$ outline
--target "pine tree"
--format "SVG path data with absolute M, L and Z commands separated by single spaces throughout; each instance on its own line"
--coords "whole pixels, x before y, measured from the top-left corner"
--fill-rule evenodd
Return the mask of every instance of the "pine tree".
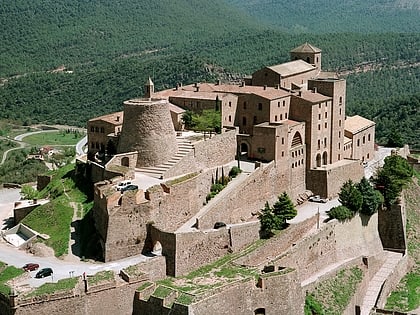
M 276 202 L 273 206 L 273 211 L 276 216 L 280 219 L 282 227 L 286 226 L 286 220 L 288 220 L 292 219 L 297 215 L 297 211 L 291 200 L 285 191 L 278 198 Z
M 342 205 L 346 207 L 350 210 L 355 213 L 359 211 L 361 208 L 363 200 L 363 197 L 359 190 L 356 187 L 352 180 L 347 180 L 343 185 L 338 195 L 339 195 L 339 200 Z
M 360 212 L 366 215 L 370 215 L 374 214 L 377 210 L 380 204 L 380 200 L 378 195 L 369 182 L 364 176 L 356 186 L 357 188 L 361 194 L 363 199 L 361 207 Z

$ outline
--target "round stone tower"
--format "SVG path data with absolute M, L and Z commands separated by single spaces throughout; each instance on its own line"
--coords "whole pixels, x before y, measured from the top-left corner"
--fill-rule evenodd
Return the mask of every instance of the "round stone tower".
M 168 100 L 148 98 L 149 99 L 133 99 L 124 102 L 124 119 L 119 142 L 118 153 L 138 151 L 137 167 L 155 166 L 164 163 L 177 153 L 178 147 L 176 139 L 176 135 L 170 113 Z

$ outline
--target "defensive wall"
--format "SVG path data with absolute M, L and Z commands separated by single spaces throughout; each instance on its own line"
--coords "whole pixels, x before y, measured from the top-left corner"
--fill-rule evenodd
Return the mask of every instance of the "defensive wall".
M 378 214 L 379 225 L 378 226 L 379 233 L 382 241 L 382 245 L 384 249 L 397 252 L 404 253 L 406 252 L 406 211 L 404 197 L 399 197 L 396 204 L 392 204 L 390 208 L 383 207 L 379 209 Z
M 235 159 L 236 153 L 236 137 L 238 133 L 238 128 L 230 130 L 226 129 L 220 134 L 214 134 L 211 138 L 199 141 L 193 143 L 193 150 L 191 151 L 185 156 L 175 165 L 165 172 L 164 177 L 169 178 L 193 172 L 199 172 L 208 168 L 212 168 L 229 163 L 230 162 Z
M 311 190 L 315 194 L 328 198 L 332 198 L 338 195 L 340 189 L 345 182 L 350 179 L 354 182 L 359 182 L 364 175 L 364 170 L 359 160 L 342 160 L 333 164 L 307 170 L 306 177 L 307 189 Z
M 192 295 L 193 302 L 187 305 L 175 301 L 179 293 L 175 292 L 163 298 L 150 295 L 153 291 L 146 292 L 138 292 L 137 297 L 134 301 L 134 315 L 147 314 L 175 315 L 202 314 L 259 314 L 263 311 L 268 314 L 303 314 L 303 303 L 304 299 L 296 271 L 292 269 L 285 269 L 283 270 L 261 274 L 257 282 L 252 277 L 245 280 L 239 280 L 215 289 L 210 289 L 201 296 L 196 296 Z
M 134 280 L 129 278 L 126 281 L 115 275 L 112 279 L 90 284 L 88 276 L 84 278 L 82 276 L 78 278 L 75 288 L 65 290 L 54 293 L 28 297 L 17 294 L 13 294 L 8 298 L 0 294 L 0 315 L 49 315 L 53 314 L 72 315 L 108 314 L 129 315 L 133 314 L 133 301 L 136 289 L 145 281 L 155 281 L 165 277 L 165 258 L 161 256 L 150 259 L 136 266 L 143 272 L 141 277 L 137 277 Z

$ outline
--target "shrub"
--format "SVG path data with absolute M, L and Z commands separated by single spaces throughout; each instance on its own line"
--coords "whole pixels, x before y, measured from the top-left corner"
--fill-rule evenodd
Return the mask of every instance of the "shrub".
M 354 212 L 350 211 L 347 207 L 343 206 L 338 206 L 331 209 L 331 210 L 327 212 L 328 215 L 330 220 L 332 219 L 336 219 L 341 222 L 343 222 L 350 219 L 354 216 Z
M 229 176 L 233 178 L 234 178 L 243 171 L 238 167 L 237 166 L 233 166 L 231 170 L 229 172 Z

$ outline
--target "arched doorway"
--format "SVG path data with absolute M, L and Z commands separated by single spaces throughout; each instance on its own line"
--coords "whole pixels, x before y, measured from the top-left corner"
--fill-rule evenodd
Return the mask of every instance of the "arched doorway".
M 240 149 L 240 155 L 243 156 L 247 157 L 249 153 L 249 147 L 247 143 L 243 142 L 242 144 L 241 142 Z
M 154 244 L 152 252 L 155 255 L 161 255 L 162 253 L 162 246 L 160 242 L 158 241 Z
M 322 161 L 323 165 L 327 165 L 328 164 L 327 153 L 328 152 L 324 152 L 322 157 Z
M 316 167 L 320 167 L 321 165 L 321 155 L 318 153 L 316 157 Z
M 129 167 L 129 158 L 127 157 L 123 157 L 121 160 L 121 165 L 124 166 Z
M 259 308 L 254 311 L 254 315 L 264 315 L 266 314 L 265 309 L 266 308 Z

